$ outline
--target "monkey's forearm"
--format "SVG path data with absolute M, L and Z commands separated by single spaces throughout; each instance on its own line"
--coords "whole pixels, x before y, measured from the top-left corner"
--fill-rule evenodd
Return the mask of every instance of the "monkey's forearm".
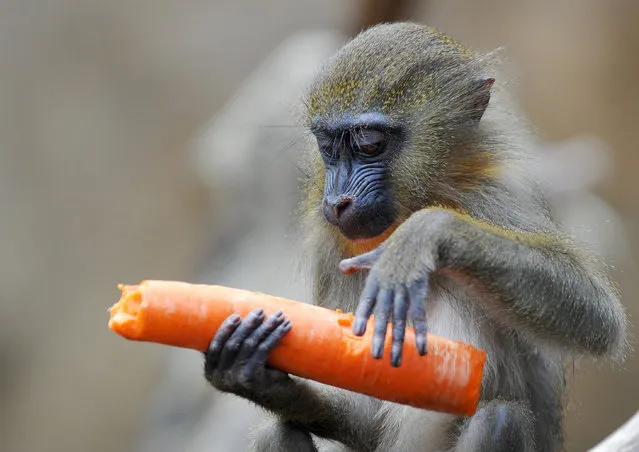
M 318 384 L 307 380 L 293 378 L 294 383 L 285 396 L 257 402 L 263 407 L 284 419 L 318 436 L 338 441 L 352 447 L 358 446 L 361 450 L 374 450 L 374 445 L 377 440 L 376 434 L 377 428 L 369 413 L 375 412 L 382 403 L 375 399 L 328 386 Z M 362 444 L 369 446 L 365 449 L 361 449 Z
M 623 344 L 625 327 L 620 305 L 606 278 L 589 269 L 590 263 L 577 256 L 563 240 L 551 234 L 516 233 L 479 222 L 461 214 L 441 210 L 437 215 L 425 215 L 417 220 L 432 223 L 421 225 L 421 230 L 437 229 L 437 234 L 426 234 L 437 242 L 434 263 L 435 269 L 459 277 L 469 277 L 480 282 L 482 288 L 494 296 L 487 298 L 487 309 L 498 315 L 509 316 L 508 323 L 561 342 L 567 347 L 601 355 L 613 351 Z

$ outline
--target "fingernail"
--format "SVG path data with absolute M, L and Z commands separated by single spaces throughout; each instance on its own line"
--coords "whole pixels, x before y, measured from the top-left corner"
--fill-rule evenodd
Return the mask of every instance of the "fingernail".
M 254 315 L 260 317 L 264 315 L 264 313 L 263 309 L 259 308 L 253 311 Z
M 292 327 L 292 323 L 291 321 L 287 319 L 282 325 L 285 329 L 290 329 Z
M 392 346 L 391 354 L 391 358 L 392 362 L 391 363 L 394 367 L 398 367 L 401 363 L 402 353 L 402 345 L 400 344 L 394 343 Z
M 374 338 L 373 340 L 372 347 L 372 354 L 374 358 L 378 359 L 382 358 L 383 354 L 383 341 Z
M 231 317 L 230 321 L 233 323 L 238 323 L 241 319 L 241 317 L 237 314 L 233 314 Z
M 396 357 L 391 359 L 391 366 L 394 367 L 400 367 L 401 363 L 401 357 Z
M 352 329 L 354 334 L 360 336 L 364 334 L 365 333 L 366 325 L 366 321 L 362 319 L 355 319 L 353 323 L 353 325 Z
M 417 336 L 416 339 L 416 343 L 418 351 L 419 354 L 423 356 L 423 355 L 427 354 L 427 347 L 426 338 L 422 336 Z

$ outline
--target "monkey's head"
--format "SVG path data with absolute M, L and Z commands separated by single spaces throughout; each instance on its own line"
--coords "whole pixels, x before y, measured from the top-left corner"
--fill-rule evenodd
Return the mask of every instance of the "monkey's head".
M 363 32 L 339 51 L 314 81 L 307 103 L 307 123 L 318 142 L 319 154 L 315 156 L 317 185 L 323 187 L 321 210 L 326 220 L 333 225 L 350 241 L 359 241 L 377 237 L 412 213 L 429 205 L 435 197 L 434 188 L 445 173 L 450 152 L 463 138 L 475 132 L 488 104 L 494 79 L 486 77 L 481 59 L 450 38 L 428 27 L 409 23 L 379 25 Z

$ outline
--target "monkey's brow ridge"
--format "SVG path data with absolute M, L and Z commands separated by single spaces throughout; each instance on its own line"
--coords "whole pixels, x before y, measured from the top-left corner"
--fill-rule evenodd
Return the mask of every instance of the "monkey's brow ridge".
M 355 114 L 346 112 L 339 118 L 328 118 L 318 115 L 313 118 L 311 122 L 311 130 L 316 131 L 320 130 L 330 133 L 338 133 L 344 130 L 354 128 L 372 128 L 382 130 L 392 129 L 393 125 L 387 116 L 380 112 L 374 111 Z

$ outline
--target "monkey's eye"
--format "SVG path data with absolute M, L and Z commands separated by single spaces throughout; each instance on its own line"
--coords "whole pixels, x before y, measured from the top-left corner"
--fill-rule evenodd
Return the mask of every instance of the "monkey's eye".
M 359 129 L 354 132 L 353 135 L 357 151 L 362 154 L 368 156 L 373 156 L 381 152 L 387 137 L 385 133 L 381 131 L 373 129 Z
M 320 152 L 324 155 L 329 158 L 335 158 L 334 140 L 329 137 L 322 135 L 317 134 L 316 138 Z

